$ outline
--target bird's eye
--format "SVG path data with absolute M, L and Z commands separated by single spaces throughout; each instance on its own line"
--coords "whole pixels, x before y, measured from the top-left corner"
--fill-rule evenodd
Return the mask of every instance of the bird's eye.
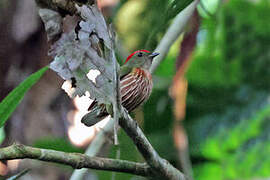
M 138 57 L 142 57 L 143 53 L 142 55 L 142 52 L 139 52 L 138 55 Z

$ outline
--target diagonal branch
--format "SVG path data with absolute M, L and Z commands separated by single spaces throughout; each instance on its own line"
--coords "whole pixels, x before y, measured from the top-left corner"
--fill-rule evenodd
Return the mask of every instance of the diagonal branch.
M 124 130 L 133 141 L 137 148 L 140 152 L 146 161 L 150 166 L 153 170 L 155 176 L 163 179 L 176 180 L 184 180 L 186 179 L 184 175 L 167 161 L 159 156 L 158 154 L 152 146 L 136 122 L 130 116 L 126 110 L 121 106 L 120 107 L 122 118 L 119 119 L 119 123 Z
M 118 160 L 106 158 L 94 157 L 90 157 L 86 155 L 79 153 L 68 153 L 59 151 L 43 149 L 35 148 L 23 145 L 13 144 L 13 145 L 0 149 L 0 160 L 4 160 L 23 159 L 27 158 L 30 159 L 35 159 L 43 161 L 59 163 L 71 166 L 76 169 L 85 168 L 89 168 L 99 170 L 103 170 L 121 172 L 127 173 L 144 176 L 152 176 L 152 171 L 148 165 L 144 163 L 137 163 L 129 161 L 123 160 Z
M 183 32 L 188 20 L 189 20 L 197 6 L 197 5 L 199 2 L 199 0 L 195 0 L 190 4 L 182 11 L 176 16 L 173 22 L 170 26 L 165 34 L 159 44 L 155 50 L 155 52 L 159 52 L 161 54 L 155 58 L 152 65 L 150 69 L 150 72 L 153 73 L 159 65 L 161 62 L 166 56 L 169 50 L 172 45 L 177 39 L 182 32 Z

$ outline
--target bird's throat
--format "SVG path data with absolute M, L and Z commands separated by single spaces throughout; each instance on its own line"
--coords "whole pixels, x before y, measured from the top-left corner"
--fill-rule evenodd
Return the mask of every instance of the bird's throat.
M 147 80 L 152 81 L 152 77 L 149 71 L 147 70 L 145 70 L 141 68 L 133 68 L 131 73 L 136 76 L 144 76 L 142 77 L 149 79 Z

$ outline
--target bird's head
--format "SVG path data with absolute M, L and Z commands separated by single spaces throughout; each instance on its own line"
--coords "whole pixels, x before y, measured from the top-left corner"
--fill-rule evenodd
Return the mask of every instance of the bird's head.
M 150 69 L 152 62 L 153 58 L 160 54 L 158 53 L 151 53 L 150 51 L 144 50 L 137 50 L 128 56 L 125 62 L 125 65 L 130 66 L 128 67 L 141 68 L 148 70 Z

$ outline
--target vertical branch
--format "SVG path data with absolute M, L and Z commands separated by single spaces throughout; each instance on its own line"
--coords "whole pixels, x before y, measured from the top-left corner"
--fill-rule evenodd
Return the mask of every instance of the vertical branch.
M 115 90 L 115 101 L 113 103 L 114 119 L 114 144 L 117 145 L 119 144 L 117 134 L 119 123 L 119 107 L 121 104 L 120 94 L 119 89 L 119 82 L 120 82 L 118 74 L 118 64 L 116 60 L 115 54 L 113 53 L 112 52 L 112 57 L 114 69 L 114 74 Z
M 108 29 L 111 40 L 112 45 L 111 43 L 112 50 L 110 50 L 110 58 L 113 64 L 113 69 L 114 93 L 113 109 L 114 121 L 114 144 L 117 145 L 119 144 L 118 139 L 117 133 L 119 126 L 119 116 L 120 118 L 119 112 L 119 108 L 121 105 L 120 85 L 120 79 L 118 74 L 119 70 L 119 65 L 116 59 L 114 50 L 115 48 L 115 33 L 113 30 L 113 28 L 111 24 Z

